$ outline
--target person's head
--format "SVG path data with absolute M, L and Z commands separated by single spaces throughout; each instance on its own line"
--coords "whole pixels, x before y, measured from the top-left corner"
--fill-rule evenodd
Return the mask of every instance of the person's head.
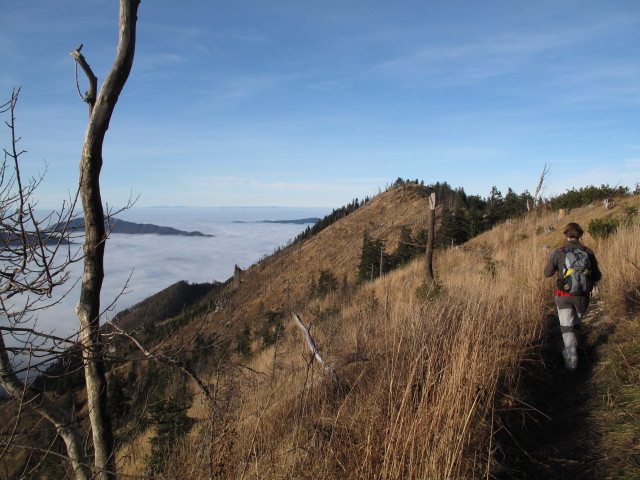
M 563 232 L 566 237 L 571 240 L 577 240 L 581 238 L 584 233 L 583 229 L 576 223 L 572 222 L 567 224 Z

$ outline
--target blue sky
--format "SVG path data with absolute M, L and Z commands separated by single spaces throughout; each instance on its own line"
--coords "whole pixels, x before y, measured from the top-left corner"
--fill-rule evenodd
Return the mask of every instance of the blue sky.
M 637 0 L 445 1 L 368 0 L 194 1 L 143 0 L 139 10 L 137 50 L 133 70 L 116 109 L 105 143 L 102 185 L 104 202 L 121 206 L 130 195 L 139 196 L 138 206 L 169 205 L 204 206 L 242 205 L 321 206 L 338 207 L 357 197 L 374 194 L 398 177 L 447 182 L 472 194 L 488 195 L 491 188 L 533 191 L 545 162 L 552 165 L 546 195 L 560 194 L 568 188 L 604 183 L 634 186 L 640 179 L 640 4 Z M 17 2 L 0 0 L 3 27 L 0 32 L 0 98 L 7 100 L 13 87 L 23 87 L 17 112 L 25 172 L 33 174 L 47 167 L 47 176 L 38 193 L 41 207 L 55 208 L 74 188 L 88 110 L 75 91 L 73 62 L 68 52 L 82 43 L 82 51 L 101 83 L 112 64 L 117 40 L 117 0 L 34 0 Z M 0 139 L 8 147 L 8 132 L 5 128 Z

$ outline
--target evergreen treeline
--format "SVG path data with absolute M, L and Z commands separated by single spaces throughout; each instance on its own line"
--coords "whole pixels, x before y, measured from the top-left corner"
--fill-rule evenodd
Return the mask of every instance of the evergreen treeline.
M 425 197 L 435 191 L 440 213 L 440 220 L 435 237 L 435 245 L 440 248 L 464 243 L 501 222 L 525 214 L 534 203 L 534 199 L 528 191 L 518 194 L 509 187 L 505 196 L 494 186 L 486 198 L 476 195 L 467 195 L 463 188 L 452 188 L 447 182 L 424 185 L 424 181 L 398 179 L 388 188 L 399 188 L 412 184 L 422 186 Z M 395 250 L 391 253 L 386 253 L 384 240 L 376 238 L 365 232 L 357 274 L 358 283 L 373 280 L 407 262 L 419 254 L 423 253 L 427 238 L 426 229 L 413 232 L 406 225 L 401 232 L 401 238 Z M 552 210 L 581 207 L 609 197 L 640 194 L 640 185 L 636 184 L 636 189 L 632 193 L 628 187 L 603 185 L 599 187 L 592 186 L 571 190 L 548 201 L 548 205 Z
M 556 197 L 552 198 L 549 202 L 549 206 L 552 210 L 556 211 L 563 208 L 567 209 L 576 208 L 588 205 L 595 201 L 603 200 L 607 198 L 617 196 L 636 195 L 640 193 L 640 186 L 636 184 L 635 192 L 631 192 L 629 188 L 624 186 L 620 186 L 612 187 L 607 184 L 604 184 L 599 187 L 592 186 L 584 187 L 577 189 L 574 188 Z
M 510 187 L 505 195 L 494 186 L 486 198 L 476 195 L 467 195 L 463 188 L 453 188 L 446 182 L 437 182 L 433 184 L 424 186 L 424 181 L 418 183 L 424 187 L 424 195 L 436 194 L 437 203 L 441 210 L 441 218 L 440 227 L 436 233 L 435 246 L 444 246 L 461 244 L 505 220 L 524 214 L 533 203 L 533 196 L 527 191 L 517 195 Z M 409 184 L 417 184 L 419 180 L 411 181 L 398 178 L 392 187 L 399 187 Z
M 388 189 L 401 187 L 411 184 L 420 185 L 425 196 L 435 192 L 438 204 L 443 210 L 443 228 L 438 234 L 436 241 L 438 245 L 460 244 L 490 228 L 501 221 L 518 216 L 526 212 L 529 205 L 533 205 L 533 197 L 528 191 L 518 195 L 510 188 L 505 196 L 494 186 L 486 199 L 478 195 L 467 195 L 462 187 L 454 188 L 446 182 L 437 182 L 426 186 L 423 181 L 417 179 L 413 180 L 398 178 Z M 293 244 L 310 238 L 334 223 L 344 218 L 369 202 L 371 198 L 367 196 L 363 200 L 355 199 L 349 204 L 336 209 L 312 226 L 308 227 L 294 239 Z
M 438 226 L 434 241 L 437 247 L 444 247 L 461 244 L 489 229 L 498 223 L 524 214 L 533 203 L 533 197 L 526 191 L 519 195 L 509 188 L 505 196 L 494 185 L 488 197 L 483 198 L 478 195 L 467 195 L 463 188 L 453 188 L 446 182 L 426 185 L 421 181 L 404 180 L 399 177 L 390 188 L 396 188 L 416 183 L 423 187 L 422 193 L 426 196 L 435 193 L 440 210 Z M 406 263 L 418 255 L 423 253 L 428 239 L 428 233 L 425 228 L 414 232 L 406 226 L 401 229 L 401 237 L 394 251 L 390 253 L 386 252 L 384 240 L 374 237 L 368 232 L 364 232 L 360 261 L 357 271 L 358 283 L 372 280 Z
M 363 200 L 355 199 L 350 203 L 334 210 L 312 226 L 309 226 L 295 238 L 293 243 L 296 243 L 312 237 L 332 224 L 352 213 L 356 210 L 370 201 L 370 197 L 366 196 Z
M 364 233 L 360 261 L 357 268 L 357 283 L 362 283 L 373 280 L 386 273 L 407 263 L 418 255 L 424 252 L 428 233 L 426 229 L 419 230 L 414 236 L 412 231 L 409 227 L 403 226 L 401 232 L 401 237 L 395 250 L 391 253 L 385 253 L 385 242 L 381 239 L 373 237 L 367 232 Z

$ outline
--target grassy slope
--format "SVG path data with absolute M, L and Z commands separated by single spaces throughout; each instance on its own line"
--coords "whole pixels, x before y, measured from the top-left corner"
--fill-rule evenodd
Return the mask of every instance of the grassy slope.
M 276 345 L 257 353 L 243 367 L 230 365 L 208 380 L 216 385 L 217 408 L 213 413 L 195 404 L 191 413 L 202 421 L 180 451 L 168 461 L 168 472 L 181 478 L 489 478 L 505 470 L 507 449 L 499 445 L 496 433 L 505 429 L 502 420 L 509 412 L 529 409 L 521 392 L 522 368 L 533 369 L 546 334 L 548 314 L 552 312 L 551 283 L 540 274 L 550 249 L 562 244 L 561 228 L 568 220 L 586 224 L 592 218 L 619 214 L 620 209 L 604 213 L 602 207 L 576 210 L 566 219 L 557 220 L 552 213 L 536 213 L 501 226 L 471 241 L 465 249 L 452 249 L 437 255 L 435 271 L 444 290 L 433 300 L 420 300 L 414 293 L 423 280 L 420 260 L 348 295 L 334 295 L 307 303 L 308 285 L 321 269 L 330 269 L 339 280 L 346 274 L 352 283 L 364 230 L 387 240 L 393 248 L 402 225 L 424 227 L 427 200 L 417 186 L 387 191 L 359 210 L 304 243 L 280 251 L 243 273 L 240 284 L 229 290 L 208 323 L 211 331 L 223 324 L 239 327 L 243 322 L 256 328 L 266 310 L 297 311 L 307 323 L 314 319 L 312 330 L 324 358 L 335 367 L 347 389 L 335 393 L 316 363 L 311 363 L 299 331 L 287 320 L 285 335 Z M 620 234 L 602 243 L 585 238 L 602 261 L 605 277 L 596 296 L 604 305 L 627 305 L 615 314 L 617 320 L 634 309 L 618 285 L 638 285 L 639 276 L 632 266 L 610 273 L 616 252 L 627 251 L 636 265 L 640 265 L 639 248 L 624 242 L 633 236 Z M 624 462 L 628 456 L 622 448 L 607 456 L 606 462 Z M 610 378 L 605 361 L 602 375 L 596 367 L 595 385 L 601 389 L 597 376 Z M 593 415 L 600 419 L 610 405 L 602 403 Z M 542 227 L 556 226 L 555 232 L 540 234 Z
M 345 274 L 352 285 L 355 281 L 355 273 L 362 245 L 363 232 L 367 231 L 373 236 L 387 240 L 388 248 L 395 248 L 401 227 L 406 225 L 416 229 L 425 228 L 428 204 L 425 189 L 413 184 L 384 192 L 343 220 L 333 224 L 309 240 L 277 252 L 263 260 L 242 274 L 239 287 L 229 296 L 224 308 L 218 315 L 227 321 L 252 323 L 261 318 L 264 310 L 289 311 L 292 307 L 306 304 L 310 285 L 313 279 L 317 279 L 321 270 L 330 270 L 341 283 Z

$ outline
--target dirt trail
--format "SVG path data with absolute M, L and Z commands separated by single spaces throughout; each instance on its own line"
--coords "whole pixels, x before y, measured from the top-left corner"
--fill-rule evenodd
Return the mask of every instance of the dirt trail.
M 521 388 L 525 405 L 509 413 L 503 420 L 505 429 L 496 435 L 502 451 L 495 456 L 504 469 L 494 478 L 499 479 L 589 480 L 602 478 L 597 472 L 601 459 L 599 451 L 599 436 L 589 416 L 590 401 L 596 393 L 592 380 L 593 367 L 597 361 L 597 349 L 606 341 L 609 334 L 599 320 L 601 316 L 596 305 L 592 305 L 591 312 L 585 320 L 583 332 L 589 340 L 583 343 L 579 353 L 579 366 L 577 372 L 568 372 L 563 369 L 562 342 L 556 315 L 549 315 L 544 343 L 539 347 L 539 360 L 523 373 Z

